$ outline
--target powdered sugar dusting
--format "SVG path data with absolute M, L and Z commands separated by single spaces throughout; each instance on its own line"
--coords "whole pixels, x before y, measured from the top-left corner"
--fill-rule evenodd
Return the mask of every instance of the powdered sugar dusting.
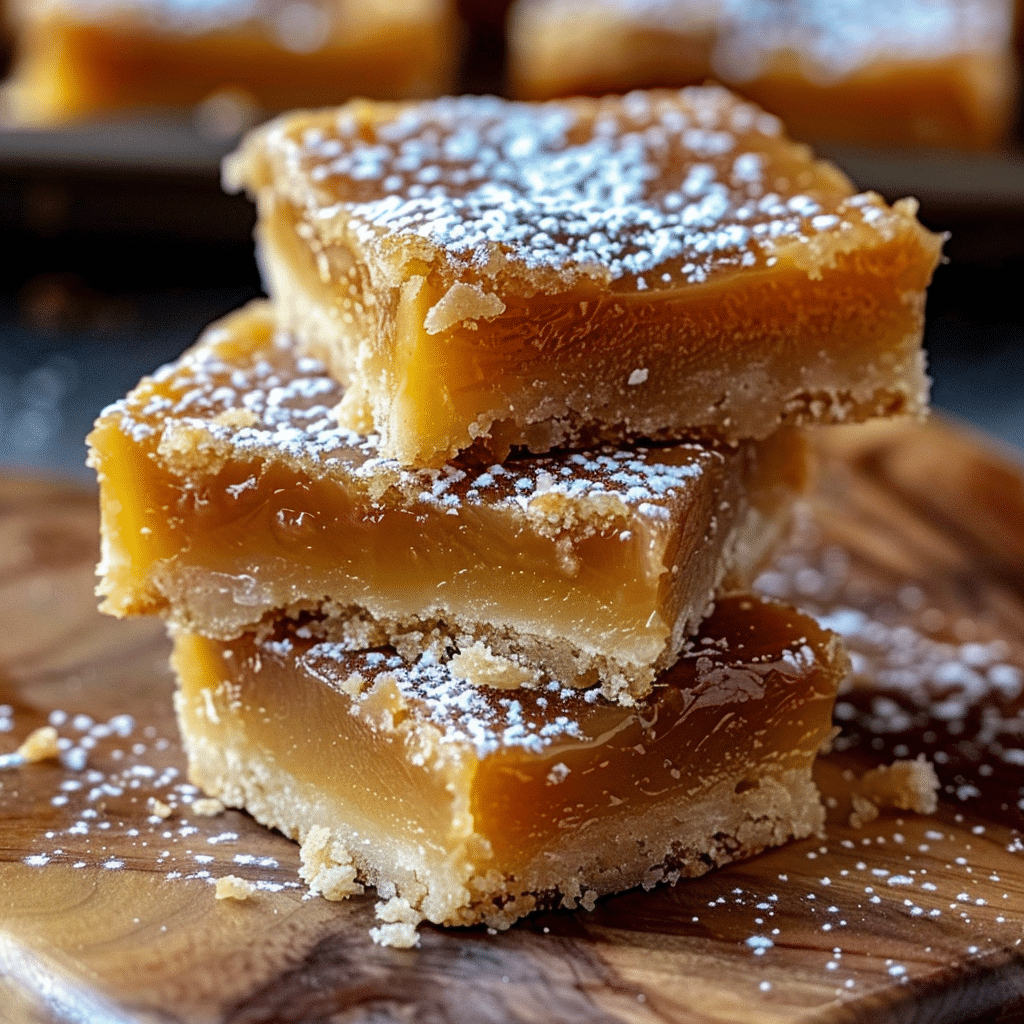
M 820 637 L 813 642 L 800 634 L 796 621 L 813 627 L 809 620 L 798 618 L 783 628 L 768 608 L 724 598 L 718 611 L 732 624 L 738 606 L 744 609 L 734 625 L 723 627 L 713 615 L 705 625 L 714 632 L 687 645 L 676 665 L 660 678 L 653 695 L 624 708 L 606 701 L 597 687 L 585 691 L 552 681 L 537 690 L 498 690 L 477 686 L 463 679 L 431 651 L 409 660 L 388 649 L 355 652 L 342 643 L 293 640 L 289 635 L 259 641 L 254 666 L 272 657 L 287 662 L 295 658 L 316 681 L 347 694 L 358 715 L 361 707 L 377 707 L 379 686 L 391 685 L 404 705 L 417 707 L 416 718 L 437 728 L 441 743 L 471 747 L 480 759 L 513 747 L 539 754 L 559 740 L 593 743 L 606 729 L 616 734 L 630 717 L 649 722 L 652 736 L 673 727 L 669 721 L 677 715 L 679 721 L 710 708 L 733 709 L 732 718 L 740 705 L 765 706 L 784 693 L 803 684 L 818 671 L 841 671 L 828 666 Z M 752 649 L 743 635 L 744 624 L 760 621 L 758 614 L 773 626 L 769 642 Z M 676 710 L 664 714 L 665 720 L 659 727 L 660 692 L 676 692 Z
M 986 804 L 990 778 L 996 774 L 1024 789 L 1024 644 L 1010 642 L 1011 630 L 994 631 L 992 623 L 963 607 L 959 612 L 949 596 L 936 599 L 922 582 L 912 579 L 894 582 L 892 599 L 883 601 L 860 583 L 847 548 L 822 541 L 822 528 L 806 518 L 796 541 L 758 581 L 759 588 L 775 597 L 794 602 L 844 638 L 853 660 L 852 686 L 837 701 L 835 716 L 845 731 L 836 743 L 839 749 L 867 748 L 876 756 L 907 758 L 923 754 L 933 761 L 942 783 L 941 797 L 981 810 Z
M 506 747 L 519 747 L 539 754 L 557 738 L 578 737 L 582 735 L 573 709 L 588 699 L 578 691 L 551 684 L 538 706 L 533 699 L 528 700 L 533 713 L 516 696 L 495 696 L 453 676 L 450 669 L 427 653 L 410 665 L 395 654 L 384 652 L 352 652 L 337 644 L 320 643 L 301 656 L 315 675 L 328 681 L 348 677 L 354 671 L 365 677 L 369 684 L 365 692 L 355 697 L 357 703 L 366 700 L 376 679 L 385 676 L 397 686 L 404 699 L 414 702 L 424 710 L 425 719 L 441 729 L 443 743 L 470 744 L 481 758 Z
M 334 113 L 277 122 L 265 131 L 265 146 L 276 153 L 306 218 L 300 230 L 327 239 L 347 235 L 352 244 L 370 253 L 379 245 L 436 247 L 447 263 L 493 274 L 509 255 L 521 268 L 612 279 L 639 289 L 701 282 L 718 269 L 768 265 L 781 241 L 806 241 L 825 232 L 841 231 L 864 220 L 864 204 L 847 203 L 848 189 L 839 176 L 816 169 L 802 152 L 783 141 L 778 120 L 713 86 L 673 93 L 633 93 L 624 97 L 530 105 L 483 97 L 446 98 L 401 109 L 374 121 L 363 106 L 348 106 Z M 794 193 L 794 175 L 806 179 L 808 191 Z M 814 220 L 821 214 L 840 214 L 834 223 Z
M 192 804 L 202 799 L 200 790 L 185 779 L 177 735 L 164 736 L 151 724 L 140 724 L 124 712 L 96 722 L 86 713 L 70 714 L 58 706 L 47 717 L 58 733 L 61 752 L 82 751 L 88 755 L 87 762 L 62 757 L 60 764 L 10 764 L 0 775 L 0 813 L 39 818 L 40 828 L 24 832 L 29 851 L 20 858 L 24 866 L 42 869 L 67 867 L 113 873 L 134 870 L 142 863 L 168 880 L 201 881 L 213 885 L 222 874 L 235 873 L 240 865 L 251 875 L 261 891 L 301 890 L 303 886 L 265 850 L 273 844 L 261 832 L 244 836 L 191 812 Z M 9 713 L 14 736 L 29 732 L 28 715 Z M 229 812 L 236 821 L 244 821 L 234 812 Z

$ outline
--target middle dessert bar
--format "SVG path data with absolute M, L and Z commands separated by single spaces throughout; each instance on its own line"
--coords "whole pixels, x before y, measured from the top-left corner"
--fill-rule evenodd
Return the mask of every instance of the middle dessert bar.
M 802 489 L 806 469 L 803 439 L 793 430 L 723 451 L 693 443 L 515 459 L 502 466 L 409 470 L 380 457 L 374 440 L 340 428 L 331 413 L 344 392 L 320 363 L 297 355 L 288 334 L 276 330 L 268 304 L 258 302 L 216 324 L 187 355 L 151 377 L 103 414 L 89 440 L 101 487 L 103 609 L 117 615 L 159 613 L 175 624 L 211 638 L 230 639 L 276 615 L 302 616 L 321 635 L 357 648 L 387 643 L 408 651 L 432 648 L 465 679 L 498 687 L 537 685 L 551 677 L 576 686 L 602 685 L 605 693 L 629 701 L 645 692 L 706 615 L 720 587 L 747 587 L 786 526 L 793 497 Z
M 382 453 L 410 465 L 439 465 L 472 445 L 499 461 L 515 446 L 536 452 L 624 439 L 708 436 L 730 440 L 766 436 L 782 424 L 852 422 L 879 415 L 923 413 L 927 391 L 921 342 L 924 294 L 943 241 L 918 224 L 912 199 L 887 206 L 876 194 L 855 195 L 845 175 L 786 138 L 777 120 L 718 87 L 530 105 L 473 96 L 406 105 L 353 103 L 337 110 L 294 113 L 256 130 L 224 167 L 229 187 L 246 187 L 259 203 L 258 237 L 268 293 L 309 354 L 324 356 L 340 379 L 352 383 L 339 412 L 346 425 L 379 431 Z

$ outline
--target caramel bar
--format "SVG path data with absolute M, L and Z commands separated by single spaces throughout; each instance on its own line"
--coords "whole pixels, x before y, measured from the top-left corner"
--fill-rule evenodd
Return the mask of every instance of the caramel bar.
M 390 0 L 386 3 L 349 0 L 216 0 L 189 4 L 179 0 L 24 0 L 19 16 L 17 58 L 7 96 L 7 116 L 22 123 L 47 124 L 126 107 L 185 106 L 222 92 L 268 110 L 339 102 L 360 94 L 388 99 L 436 95 L 451 88 L 459 52 L 457 19 L 450 0 Z
M 789 505 L 804 483 L 804 445 L 794 431 L 722 452 L 694 443 L 514 460 L 502 466 L 449 466 L 441 470 L 408 470 L 380 456 L 377 441 L 339 428 L 331 412 L 343 391 L 321 364 L 296 354 L 289 336 L 276 333 L 268 305 L 259 302 L 215 325 L 185 357 L 154 375 L 102 415 L 88 441 L 101 488 L 103 610 L 116 615 L 155 613 L 205 636 L 229 640 L 282 611 L 314 618 L 321 633 L 358 648 L 390 642 L 405 650 L 431 646 L 467 679 L 500 687 L 536 685 L 551 677 L 580 686 L 597 684 L 625 701 L 646 691 L 657 673 L 670 664 L 723 585 L 747 586 L 788 522 Z
M 928 397 L 921 341 L 924 291 L 940 253 L 941 239 L 920 227 L 912 199 L 889 207 L 875 194 L 856 195 L 844 175 L 785 138 L 777 120 L 716 86 L 689 90 L 529 105 L 473 96 L 414 104 L 354 103 L 336 110 L 291 114 L 255 131 L 224 167 L 228 187 L 249 189 L 259 204 L 258 238 L 267 287 L 284 324 L 349 387 L 338 414 L 345 426 L 379 433 L 381 454 L 407 465 L 440 465 L 470 446 L 499 462 L 514 447 L 545 453 L 554 447 L 702 435 L 732 440 L 767 436 L 782 424 L 854 421 L 885 414 L 920 415 Z
M 584 93 L 622 92 L 641 87 L 690 85 L 714 77 L 781 117 L 794 137 L 881 146 L 987 148 L 1006 143 L 1013 127 L 1017 78 L 1012 41 L 1012 0 L 822 0 L 570 0 L 518 0 L 509 20 L 509 67 L 512 91 L 522 98 L 541 99 Z
M 692 876 L 820 828 L 824 815 L 810 771 L 818 750 L 831 735 L 831 705 L 848 663 L 839 639 L 796 610 L 753 598 L 733 597 L 721 600 L 700 636 L 643 701 L 629 708 L 558 685 L 510 694 L 467 686 L 427 654 L 410 664 L 388 651 L 349 653 L 283 621 L 272 635 L 219 642 L 179 632 L 173 657 L 180 681 L 178 709 L 193 782 L 302 843 L 303 876 L 313 891 L 337 900 L 371 885 L 377 889 L 378 942 L 413 946 L 418 923 L 504 927 L 540 906 L 591 907 L 601 894 Z

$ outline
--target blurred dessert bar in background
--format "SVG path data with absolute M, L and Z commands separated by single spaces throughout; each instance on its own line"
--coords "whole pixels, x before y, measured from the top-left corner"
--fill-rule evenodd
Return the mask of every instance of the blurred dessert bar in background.
M 512 93 L 534 99 L 589 93 L 622 92 L 639 87 L 680 86 L 715 78 L 781 117 L 794 138 L 889 146 L 927 146 L 968 149 L 993 147 L 1007 142 L 1013 128 L 1017 89 L 1013 0 L 516 0 L 509 17 L 509 64 Z
M 765 437 L 780 425 L 856 421 L 877 415 L 922 413 L 928 398 L 921 347 L 925 289 L 940 255 L 941 238 L 921 228 L 912 199 L 888 206 L 875 194 L 857 194 L 844 174 L 787 139 L 778 120 L 718 86 L 531 104 L 474 96 L 403 105 L 355 102 L 337 110 L 286 115 L 251 134 L 224 168 L 228 188 L 246 188 L 259 204 L 257 234 L 266 286 L 279 320 L 348 387 L 339 412 L 345 426 L 380 433 L 380 453 L 404 464 L 439 465 L 470 447 L 499 462 L 515 446 L 541 452 L 557 447 L 700 435 L 731 440 Z
M 725 15 L 728 0 L 524 0 L 511 4 L 507 21 L 509 87 L 512 95 L 526 99 L 547 99 L 575 95 L 599 95 L 636 89 L 696 85 L 713 78 L 712 55 Z
M 23 0 L 11 14 L 16 28 L 15 65 L 4 95 L 6 119 L 15 123 L 48 124 L 129 107 L 186 107 L 219 96 L 256 111 L 334 103 L 364 95 L 383 99 L 431 96 L 454 88 L 460 53 L 461 26 L 450 0 L 211 0 L 202 4 L 177 0 Z

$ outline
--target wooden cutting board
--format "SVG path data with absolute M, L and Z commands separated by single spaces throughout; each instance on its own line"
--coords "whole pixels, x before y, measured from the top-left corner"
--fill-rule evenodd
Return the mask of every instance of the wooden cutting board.
M 33 727 L 56 724 L 72 768 L 49 761 L 0 772 L 0 1018 L 11 1021 L 139 1022 L 416 1021 L 445 1022 L 595 1022 L 958 1021 L 993 1018 L 1024 1003 L 1024 487 L 1019 469 L 976 437 L 939 421 L 927 425 L 822 432 L 821 479 L 794 536 L 759 585 L 818 614 L 847 636 L 855 657 L 855 682 L 836 707 L 843 734 L 820 769 L 830 808 L 827 833 L 677 886 L 603 899 L 593 912 L 537 914 L 506 933 L 424 928 L 418 950 L 382 949 L 369 942 L 373 896 L 336 904 L 309 898 L 297 878 L 297 847 L 232 810 L 209 817 L 194 812 L 171 710 L 167 647 L 159 622 L 116 622 L 97 615 L 92 591 L 97 527 L 94 495 L 45 482 L 0 482 L 0 754 L 14 750 Z M 923 752 L 934 761 L 943 785 L 939 811 L 930 817 L 892 811 L 859 829 L 850 826 L 849 773 Z M 213 880 L 227 873 L 257 882 L 257 893 L 244 902 L 214 899 Z

